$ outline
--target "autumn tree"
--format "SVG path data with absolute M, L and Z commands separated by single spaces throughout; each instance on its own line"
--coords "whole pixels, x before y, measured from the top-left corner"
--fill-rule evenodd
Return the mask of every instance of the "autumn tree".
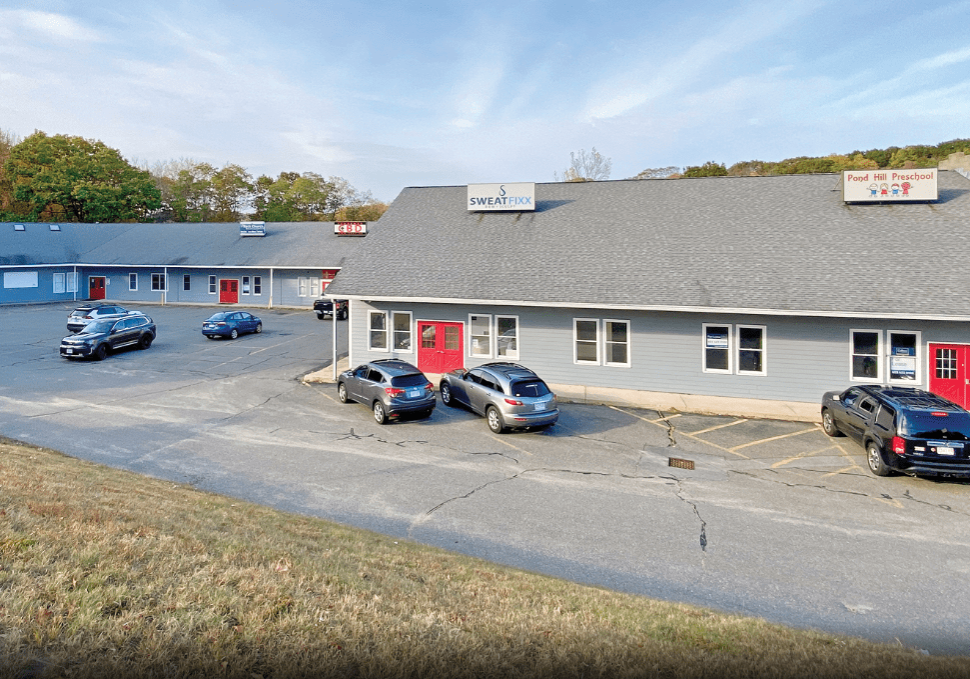
M 570 182 L 597 181 L 609 179 L 612 166 L 612 160 L 604 157 L 593 147 L 590 153 L 580 149 L 579 153 L 570 152 L 570 165 L 561 176 L 556 171 L 554 175 L 555 181 Z
M 699 177 L 724 176 L 728 176 L 727 168 L 722 164 L 717 163 L 713 161 L 709 161 L 701 166 L 688 166 L 683 173 L 683 177 Z
M 38 130 L 13 147 L 4 165 L 5 176 L 12 184 L 14 199 L 28 203 L 31 219 L 38 219 L 42 213 L 61 214 L 65 220 L 99 222 L 143 220 L 160 205 L 160 193 L 150 174 L 131 165 L 115 150 L 98 141 L 87 140 L 80 137 L 61 135 L 49 136 Z

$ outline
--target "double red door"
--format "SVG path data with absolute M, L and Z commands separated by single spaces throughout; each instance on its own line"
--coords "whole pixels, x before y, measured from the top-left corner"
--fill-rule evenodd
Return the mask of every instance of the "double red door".
M 970 377 L 967 373 L 967 360 L 970 355 L 970 345 L 929 343 L 930 360 L 929 391 L 944 397 L 966 408 L 970 408 Z
M 106 277 L 89 277 L 89 291 L 88 298 L 91 300 L 102 300 L 106 298 L 106 292 L 105 288 L 106 284 Z
M 233 304 L 238 303 L 239 279 L 220 279 L 219 303 Z
M 462 334 L 462 323 L 457 323 L 426 321 L 418 321 L 419 344 L 418 353 L 418 368 L 424 373 L 443 373 L 463 367 Z

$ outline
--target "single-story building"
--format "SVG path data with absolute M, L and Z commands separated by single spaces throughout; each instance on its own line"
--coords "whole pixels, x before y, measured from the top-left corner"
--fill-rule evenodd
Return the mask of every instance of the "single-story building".
M 850 178 L 837 174 L 405 188 L 362 249 L 351 255 L 327 295 L 350 300 L 350 364 L 388 357 L 406 359 L 431 374 L 493 361 L 517 361 L 535 370 L 565 399 L 693 411 L 815 419 L 823 392 L 860 383 L 899 384 L 929 389 L 970 407 L 970 281 L 961 262 L 970 259 L 970 179 L 959 171 L 918 171 L 919 182 L 933 174 L 932 192 L 920 191 L 902 175 L 887 179 L 880 170 Z
M 98 224 L 0 223 L 0 304 L 107 299 L 124 303 L 143 301 L 167 303 L 228 304 L 268 307 L 310 307 L 342 267 L 345 259 L 363 244 L 363 238 L 337 234 L 333 222 Z

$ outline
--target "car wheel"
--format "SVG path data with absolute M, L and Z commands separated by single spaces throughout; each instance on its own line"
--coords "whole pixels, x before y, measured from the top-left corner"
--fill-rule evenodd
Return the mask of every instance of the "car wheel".
M 153 341 L 153 337 L 149 334 L 144 334 L 139 343 L 139 347 L 144 350 L 148 349 L 151 345 Z
M 234 340 L 238 338 L 239 333 L 238 333 L 237 329 L 233 328 L 230 334 L 230 338 Z
M 316 313 L 318 320 L 323 320 L 325 316 L 325 315 L 321 313 Z
M 346 310 L 344 310 L 340 312 L 338 321 L 339 320 L 344 320 L 346 319 L 348 314 Z
M 375 421 L 380 425 L 386 424 L 387 420 L 387 414 L 383 403 L 379 399 L 373 403 L 373 413 Z
M 841 436 L 842 434 L 835 423 L 832 413 L 827 409 L 822 411 L 822 427 L 825 434 L 831 437 Z
M 262 332 L 263 328 L 262 324 L 260 323 L 258 323 L 255 328 L 255 332 L 258 334 Z
M 338 400 L 342 403 L 346 404 L 349 400 L 349 398 L 345 384 L 341 382 L 338 384 L 337 393 Z
M 870 470 L 874 475 L 882 477 L 889 476 L 891 472 L 890 467 L 885 462 L 881 451 L 876 443 L 870 441 L 866 446 L 866 454 L 868 466 Z
M 501 415 L 497 409 L 493 407 L 489 407 L 486 412 L 486 418 L 489 429 L 494 433 L 499 434 L 503 433 L 505 431 L 505 427 L 502 421 Z
M 106 346 L 103 344 L 97 347 L 93 353 L 93 358 L 98 361 L 104 360 L 107 354 Z
M 455 407 L 456 405 L 451 392 L 450 387 L 447 383 L 441 382 L 439 390 L 441 399 L 443 404 L 450 407 Z

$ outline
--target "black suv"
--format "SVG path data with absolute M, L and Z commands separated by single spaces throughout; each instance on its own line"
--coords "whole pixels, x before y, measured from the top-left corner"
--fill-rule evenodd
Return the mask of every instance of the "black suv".
M 149 349 L 156 336 L 156 326 L 150 317 L 142 315 L 134 315 L 122 318 L 110 318 L 93 322 L 84 327 L 81 333 L 63 338 L 60 347 L 60 356 L 67 358 L 81 358 L 90 357 L 96 360 L 103 360 L 108 352 L 128 346 L 136 346 L 141 349 Z
M 915 475 L 970 476 L 970 413 L 958 405 L 933 393 L 914 388 L 866 385 L 852 387 L 842 392 L 827 392 L 823 397 L 821 412 L 823 429 L 828 436 L 846 434 L 860 442 L 865 449 L 869 468 L 876 476 L 888 476 L 893 470 Z
M 377 424 L 384 424 L 390 419 L 396 419 L 405 414 L 413 414 L 423 417 L 430 416 L 436 405 L 434 386 L 420 370 L 411 364 L 398 359 L 379 359 L 342 372 L 338 379 L 337 392 L 340 403 L 355 401 L 370 406 Z

